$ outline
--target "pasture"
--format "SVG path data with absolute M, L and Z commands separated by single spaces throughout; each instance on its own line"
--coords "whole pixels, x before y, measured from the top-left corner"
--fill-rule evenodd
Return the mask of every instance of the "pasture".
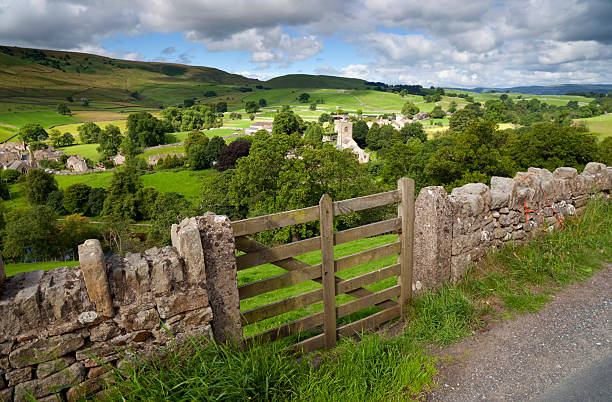
M 594 133 L 598 136 L 600 140 L 608 137 L 612 137 L 612 113 L 608 113 L 610 114 L 606 114 L 590 118 L 582 119 L 576 119 L 576 121 L 580 121 L 585 122 L 590 131 Z
M 63 124 L 76 122 L 77 120 L 69 116 L 61 115 L 54 111 L 30 111 L 26 112 L 6 112 L 0 113 L 0 123 L 4 123 L 11 126 L 20 127 L 28 123 L 36 123 L 41 125 L 46 128 L 59 124 Z

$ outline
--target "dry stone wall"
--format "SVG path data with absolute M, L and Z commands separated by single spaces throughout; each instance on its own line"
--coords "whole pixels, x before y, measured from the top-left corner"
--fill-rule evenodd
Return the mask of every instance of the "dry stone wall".
M 612 167 L 592 162 L 587 165 L 580 175 L 575 168 L 561 167 L 552 172 L 545 169 L 529 168 L 527 172 L 518 172 L 514 178 L 493 177 L 490 186 L 480 183 L 472 183 L 454 189 L 449 197 L 442 187 L 427 187 L 422 189 L 416 200 L 415 236 L 413 289 L 418 290 L 436 287 L 448 280 L 457 280 L 461 278 L 469 264 L 483 257 L 488 249 L 496 249 L 509 242 L 521 242 L 543 227 L 550 231 L 560 227 L 563 218 L 583 213 L 588 199 L 596 195 L 608 197 L 612 186 Z
M 25 400 L 27 394 L 42 400 L 57 400 L 57 396 L 69 400 L 75 400 L 86 395 L 101 392 L 109 379 L 108 365 L 117 366 L 128 360 L 150 358 L 163 353 L 162 348 L 196 335 L 212 338 L 214 331 L 242 338 L 239 315 L 227 308 L 221 310 L 211 305 L 209 294 L 222 294 L 224 304 L 239 307 L 234 256 L 223 256 L 223 262 L 206 259 L 208 244 L 201 239 L 213 237 L 212 247 L 234 235 L 226 218 L 210 215 L 204 218 L 190 218 L 197 224 L 191 225 L 188 219 L 181 226 L 187 230 L 172 232 L 177 247 L 154 248 L 142 253 L 128 253 L 124 258 L 116 255 L 105 258 L 98 240 L 89 240 L 79 247 L 80 267 L 21 273 L 4 279 L 4 270 L 0 268 L 0 401 Z M 208 284 L 205 264 L 209 264 L 208 271 L 216 271 L 216 284 Z M 213 314 L 218 314 L 219 328 L 213 328 Z

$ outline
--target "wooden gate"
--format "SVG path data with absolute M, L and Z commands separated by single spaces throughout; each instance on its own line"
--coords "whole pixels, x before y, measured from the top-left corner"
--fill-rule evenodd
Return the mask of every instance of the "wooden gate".
M 241 312 L 241 319 L 244 326 L 323 301 L 323 311 L 284 324 L 249 337 L 246 342 L 274 340 L 323 326 L 323 332 L 293 345 L 300 350 L 307 352 L 323 347 L 330 348 L 335 346 L 338 336 L 349 336 L 367 329 L 375 328 L 384 322 L 405 314 L 406 308 L 411 298 L 412 287 L 414 203 L 414 180 L 402 177 L 398 182 L 397 190 L 352 199 L 333 202 L 327 194 L 323 195 L 318 206 L 241 220 L 233 222 L 236 249 L 245 253 L 236 257 L 238 271 L 269 263 L 288 271 L 283 274 L 241 285 L 239 289 L 240 301 L 307 281 L 312 281 L 322 284 L 321 288 Z M 274 247 L 269 247 L 248 237 L 254 233 L 320 220 L 320 236 Z M 334 233 L 333 217 L 348 213 L 398 203 L 398 217 Z M 340 258 L 334 258 L 334 246 L 356 240 L 393 232 L 399 233 L 397 241 Z M 396 254 L 398 255 L 398 263 L 345 280 L 335 276 L 336 272 Z M 339 326 L 336 320 L 374 305 L 383 309 L 363 319 Z M 399 275 L 398 284 L 376 292 L 365 289 L 364 286 Z M 293 257 L 321 249 L 321 264 L 310 265 Z M 356 299 L 337 306 L 335 296 L 346 293 Z

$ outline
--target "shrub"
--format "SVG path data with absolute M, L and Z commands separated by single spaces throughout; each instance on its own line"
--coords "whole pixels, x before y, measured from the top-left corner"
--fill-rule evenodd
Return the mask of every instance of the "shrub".
M 77 183 L 67 187 L 64 192 L 64 198 L 63 203 L 64 207 L 69 213 L 74 214 L 80 213 L 82 214 L 86 212 L 88 206 L 89 198 L 91 191 L 91 187 L 83 183 Z

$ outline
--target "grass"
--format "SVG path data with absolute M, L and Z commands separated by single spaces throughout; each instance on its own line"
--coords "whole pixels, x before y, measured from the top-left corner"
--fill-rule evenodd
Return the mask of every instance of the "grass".
M 175 146 L 171 146 L 159 148 L 148 150 L 142 153 L 142 156 L 146 158 L 153 155 L 166 154 L 164 155 L 179 153 L 184 153 L 184 146 L 182 145 L 179 145 Z
M 582 119 L 577 119 L 577 121 L 582 121 L 586 123 L 589 130 L 594 133 L 598 136 L 600 140 L 612 136 L 612 113 L 606 114 L 590 118 Z
M 112 124 L 118 126 L 122 133 L 124 133 L 127 131 L 127 115 L 126 119 L 114 120 L 107 121 L 101 122 L 95 122 L 101 129 L 105 129 L 107 125 Z M 78 135 L 78 127 L 85 123 L 75 123 L 69 124 L 62 125 L 55 127 L 63 133 L 68 132 L 74 135 Z
M 71 267 L 79 265 L 79 261 L 47 261 L 49 262 L 31 263 L 13 263 L 5 265 L 5 272 L 7 276 L 12 276 L 18 273 L 30 271 L 35 270 L 43 270 L 47 271 L 56 268 L 66 266 Z
M 60 189 L 64 189 L 69 186 L 73 184 L 80 183 L 84 183 L 91 187 L 97 187 L 106 188 L 110 185 L 112 178 L 113 172 L 97 172 L 95 173 L 90 173 L 78 175 L 56 175 L 55 178 L 57 181 Z
M 98 144 L 78 144 L 70 146 L 59 148 L 67 155 L 79 155 L 85 158 L 91 159 L 93 162 L 100 160 L 100 155 L 97 150 Z
M 52 111 L 35 111 L 33 112 L 18 112 L 12 113 L 10 112 L 0 113 L 0 122 L 14 126 L 20 127 L 27 123 L 36 123 L 40 124 L 44 127 L 47 128 L 54 125 L 75 122 L 76 120 L 71 117 L 62 115 Z

